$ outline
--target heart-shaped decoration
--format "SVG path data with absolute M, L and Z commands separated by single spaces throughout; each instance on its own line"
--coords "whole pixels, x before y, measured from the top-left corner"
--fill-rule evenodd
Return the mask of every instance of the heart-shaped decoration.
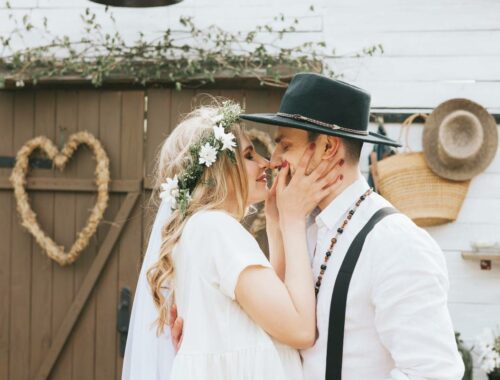
M 109 159 L 100 142 L 90 133 L 83 131 L 71 135 L 60 152 L 51 140 L 44 136 L 34 138 L 25 143 L 17 153 L 15 166 L 9 178 L 13 186 L 18 211 L 20 215 L 22 224 L 34 237 L 37 242 L 50 258 L 63 266 L 73 263 L 88 244 L 102 218 L 108 203 L 109 196 L 108 191 L 110 179 L 109 166 Z M 97 162 L 95 172 L 97 191 L 97 200 L 87 220 L 85 227 L 79 232 L 76 240 L 68 252 L 64 252 L 64 247 L 57 244 L 40 227 L 37 220 L 36 213 L 32 210 L 26 190 L 26 177 L 29 167 L 29 157 L 36 148 L 45 152 L 52 161 L 54 166 L 62 172 L 68 161 L 80 144 L 85 144 L 92 150 Z

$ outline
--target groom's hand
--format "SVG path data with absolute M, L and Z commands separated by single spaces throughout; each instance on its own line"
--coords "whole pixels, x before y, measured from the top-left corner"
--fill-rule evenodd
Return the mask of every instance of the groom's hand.
M 175 304 L 171 307 L 170 315 L 170 323 L 169 323 L 171 335 L 171 339 L 175 352 L 179 351 L 183 336 L 183 319 L 177 316 L 177 308 Z

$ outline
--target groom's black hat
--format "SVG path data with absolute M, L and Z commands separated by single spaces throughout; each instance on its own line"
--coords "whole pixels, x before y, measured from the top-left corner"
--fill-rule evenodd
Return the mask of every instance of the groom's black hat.
M 377 144 L 400 146 L 398 143 L 382 135 L 367 130 L 369 121 L 370 101 L 370 95 L 365 91 L 353 85 L 315 73 L 299 73 L 294 76 L 287 89 L 282 99 L 278 113 L 243 114 L 239 117 L 243 119 L 261 123 L 297 128 L 318 133 L 354 139 Z

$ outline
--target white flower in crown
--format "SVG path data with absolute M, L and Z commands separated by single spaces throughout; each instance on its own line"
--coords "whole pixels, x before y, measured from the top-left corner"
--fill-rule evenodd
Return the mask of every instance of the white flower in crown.
M 224 135 L 223 140 L 223 145 L 222 150 L 229 149 L 229 150 L 234 152 L 234 148 L 236 145 L 235 136 L 232 134 L 234 133 L 228 133 Z
M 221 114 L 219 114 L 215 116 L 212 119 L 212 121 L 216 124 L 217 124 L 221 121 L 223 120 L 224 116 Z
M 234 147 L 236 146 L 235 137 L 233 133 L 225 133 L 225 130 L 223 126 L 219 125 L 213 127 L 214 133 L 216 139 L 222 142 L 223 145 L 221 150 L 230 149 L 228 150 L 234 151 Z
M 225 134 L 226 134 L 225 131 L 224 127 L 220 124 L 214 126 L 213 129 L 215 137 L 218 140 L 223 141 Z
M 176 205 L 175 199 L 178 194 L 179 194 L 178 179 L 177 175 L 175 175 L 174 178 L 167 178 L 167 181 L 161 184 L 160 187 L 161 187 L 160 198 L 172 202 L 172 205 L 175 209 L 175 203 Z
M 206 144 L 201 147 L 201 149 L 199 153 L 199 163 L 201 164 L 205 164 L 205 166 L 209 167 L 216 161 L 217 155 L 217 149 L 211 145 L 207 142 Z

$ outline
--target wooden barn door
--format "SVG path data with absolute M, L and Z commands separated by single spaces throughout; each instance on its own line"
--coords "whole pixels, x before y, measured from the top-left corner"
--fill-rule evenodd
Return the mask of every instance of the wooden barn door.
M 0 91 L 0 379 L 13 380 L 37 379 L 86 380 L 108 380 L 121 378 L 122 360 L 121 351 L 127 335 L 118 333 L 118 311 L 125 289 L 129 290 L 129 301 L 132 302 L 142 256 L 156 209 L 150 198 L 154 163 L 161 143 L 176 125 L 182 115 L 198 104 L 211 101 L 206 94 L 234 99 L 242 103 L 248 112 L 273 112 L 278 109 L 281 91 L 265 89 L 247 90 L 187 90 L 155 89 L 145 91 L 72 90 Z M 26 230 L 20 225 L 9 177 L 15 154 L 26 141 L 35 136 L 46 135 L 60 148 L 71 133 L 88 130 L 101 141 L 110 158 L 111 183 L 110 200 L 104 218 L 90 244 L 72 265 L 63 268 L 49 259 Z M 32 207 L 42 228 L 60 244 L 69 247 L 84 224 L 96 197 L 93 182 L 95 163 L 89 150 L 81 146 L 62 173 L 52 168 L 50 161 L 34 158 L 28 177 L 28 192 Z
M 59 91 L 32 91 L 0 92 L 0 152 L 4 165 L 29 138 L 44 134 L 60 147 L 71 133 L 82 130 L 90 131 L 101 141 L 109 156 L 112 182 L 109 206 L 97 233 L 75 263 L 66 267 L 61 267 L 47 257 L 20 224 L 8 178 L 11 168 L 0 168 L 0 279 L 0 378 L 16 380 L 29 379 L 114 379 L 120 376 L 122 358 L 119 354 L 119 337 L 117 333 L 117 308 L 121 288 L 135 288 L 136 275 L 142 247 L 142 214 L 138 200 L 141 196 L 143 171 L 144 95 L 142 91 L 86 91 L 63 90 Z M 39 162 L 39 168 L 30 169 L 29 178 L 34 179 L 28 189 L 32 206 L 43 229 L 59 243 L 69 247 L 84 224 L 95 199 L 95 192 L 91 190 L 95 163 L 89 150 L 81 147 L 72 158 L 63 173 L 50 169 L 50 163 Z

